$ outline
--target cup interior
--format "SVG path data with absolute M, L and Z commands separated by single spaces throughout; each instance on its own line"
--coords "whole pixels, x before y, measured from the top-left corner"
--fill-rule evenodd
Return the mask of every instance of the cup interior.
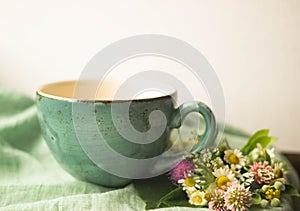
M 176 89 L 169 85 L 161 83 L 149 81 L 140 81 L 137 83 L 132 83 L 128 84 L 110 80 L 101 82 L 92 80 L 84 80 L 78 81 L 72 80 L 74 81 L 65 81 L 52 83 L 45 85 L 41 87 L 37 90 L 37 94 L 51 98 L 58 99 L 66 100 L 99 101 L 123 101 L 140 100 L 158 98 L 168 96 L 172 96 L 176 95 Z

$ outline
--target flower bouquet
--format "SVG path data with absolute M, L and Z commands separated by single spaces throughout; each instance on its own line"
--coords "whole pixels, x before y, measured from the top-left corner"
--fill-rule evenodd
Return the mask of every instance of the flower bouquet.
M 213 149 L 209 148 L 196 152 L 187 154 L 167 175 L 168 180 L 161 180 L 161 186 L 165 186 L 166 188 L 161 187 L 156 194 L 160 196 L 159 191 L 165 192 L 161 198 L 157 199 L 157 203 L 152 204 L 148 199 L 148 208 L 176 206 L 207 207 L 212 210 L 223 211 L 229 210 L 238 211 L 248 210 L 253 206 L 264 208 L 270 208 L 280 206 L 282 199 L 285 195 L 300 196 L 295 188 L 288 184 L 287 175 L 288 170 L 286 164 L 275 155 L 274 148 L 270 148 L 276 139 L 268 135 L 269 130 L 260 130 L 253 135 L 241 149 L 234 149 L 230 147 L 225 137 L 219 146 Z M 147 203 L 147 199 L 137 184 L 136 186 L 138 191 Z

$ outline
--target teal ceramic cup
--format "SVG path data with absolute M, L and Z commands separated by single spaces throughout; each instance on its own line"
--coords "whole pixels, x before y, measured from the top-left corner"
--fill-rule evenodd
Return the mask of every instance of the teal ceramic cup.
M 176 101 L 177 93 L 175 89 L 171 89 L 167 92 L 146 97 L 142 95 L 134 98 L 111 98 L 113 91 L 116 86 L 112 83 L 108 83 L 101 89 L 101 93 L 94 95 L 84 92 L 76 95 L 76 87 L 87 87 L 91 82 L 65 81 L 44 85 L 36 91 L 36 100 L 39 121 L 41 126 L 43 136 L 50 150 L 59 164 L 68 172 L 78 179 L 109 187 L 122 187 L 134 179 L 145 178 L 158 175 L 159 171 L 153 174 L 153 169 L 160 155 L 172 147 L 168 141 L 169 134 L 171 129 L 180 127 L 183 120 L 189 113 L 194 112 L 200 113 L 205 123 L 205 131 L 201 139 L 190 151 L 197 151 L 213 143 L 216 133 L 216 121 L 212 112 L 203 102 L 193 102 L 185 103 L 176 108 Z

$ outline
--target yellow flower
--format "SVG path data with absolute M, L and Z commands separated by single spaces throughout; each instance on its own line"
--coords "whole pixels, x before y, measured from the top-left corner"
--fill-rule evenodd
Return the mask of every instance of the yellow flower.
M 208 201 L 210 201 L 211 197 L 212 199 L 212 194 L 210 193 L 205 193 L 205 199 Z
M 281 191 L 279 190 L 275 190 L 271 188 L 269 188 L 265 193 L 266 199 L 270 199 L 268 200 L 275 198 L 279 199 L 280 197 Z

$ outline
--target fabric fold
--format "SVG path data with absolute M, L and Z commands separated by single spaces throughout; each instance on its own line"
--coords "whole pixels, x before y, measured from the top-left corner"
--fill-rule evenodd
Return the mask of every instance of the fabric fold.
M 145 210 L 145 202 L 138 196 L 133 184 L 121 189 L 115 189 L 107 188 L 81 181 L 76 180 L 62 169 L 55 160 L 41 136 L 34 99 L 12 91 L 0 90 L 0 210 L 6 211 L 25 210 L 103 210 L 120 210 L 124 211 L 129 210 Z M 229 127 L 225 132 L 232 147 L 233 146 L 240 147 L 245 139 L 245 133 L 237 129 Z M 157 209 L 163 211 L 190 211 L 195 209 L 191 208 L 177 207 Z M 298 179 L 295 172 L 291 172 L 291 183 L 298 185 Z M 293 210 L 287 201 L 284 210 Z M 200 208 L 196 210 L 207 210 L 209 209 Z

